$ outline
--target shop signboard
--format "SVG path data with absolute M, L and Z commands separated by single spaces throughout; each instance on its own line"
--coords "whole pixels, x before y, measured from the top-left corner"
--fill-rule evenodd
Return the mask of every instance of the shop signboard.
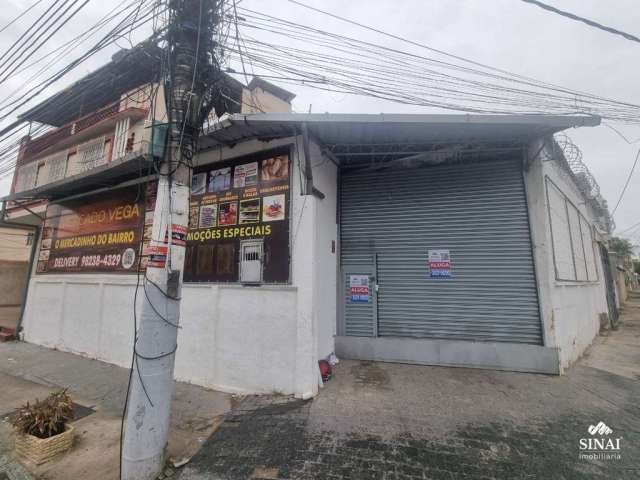
M 116 191 L 111 195 L 88 196 L 49 204 L 46 212 L 37 266 L 37 273 L 80 273 L 113 272 L 124 273 L 137 271 L 138 254 L 145 221 L 145 209 L 144 192 L 135 187 Z
M 428 250 L 428 265 L 430 277 L 434 278 L 451 277 L 450 253 L 448 249 L 439 249 L 435 250 Z
M 213 169 L 211 165 L 201 167 L 194 172 L 189 213 L 189 229 L 187 234 L 184 278 L 186 282 L 239 282 L 240 241 L 250 239 L 263 241 L 262 268 L 262 278 L 265 283 L 286 283 L 289 279 L 289 241 L 290 165 L 288 151 L 279 151 L 271 154 L 247 157 L 233 162 L 218 162 Z
M 168 232 L 164 233 L 164 244 L 150 246 L 152 233 L 157 182 L 112 191 L 107 194 L 91 195 L 71 200 L 51 203 L 47 209 L 37 267 L 37 273 L 97 273 L 102 272 L 135 273 L 148 267 L 165 268 L 170 245 L 186 246 L 184 276 L 185 282 L 239 282 L 240 241 L 249 239 L 262 241 L 262 278 L 265 283 L 288 283 L 289 269 L 290 162 L 287 150 L 275 153 L 200 168 L 193 175 L 188 228 L 173 225 L 170 243 Z

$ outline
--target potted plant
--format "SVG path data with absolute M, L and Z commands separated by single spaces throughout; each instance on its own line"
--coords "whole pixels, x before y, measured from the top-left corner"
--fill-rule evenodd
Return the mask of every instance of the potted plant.
M 36 400 L 34 404 L 27 404 L 17 410 L 11 421 L 16 430 L 16 453 L 26 459 L 38 465 L 51 459 L 58 454 L 69 449 L 72 445 L 74 430 L 68 423 L 74 416 L 74 407 L 72 401 L 66 390 L 52 393 L 49 397 L 41 401 Z

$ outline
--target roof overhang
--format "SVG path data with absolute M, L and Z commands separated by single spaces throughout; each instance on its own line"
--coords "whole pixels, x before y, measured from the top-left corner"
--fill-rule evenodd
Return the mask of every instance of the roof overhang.
M 598 126 L 601 118 L 594 116 L 516 115 L 505 115 L 393 114 L 305 114 L 283 113 L 260 113 L 250 115 L 236 114 L 225 117 L 206 132 L 200 140 L 200 146 L 202 150 L 224 145 L 230 146 L 251 139 L 273 139 L 297 134 L 304 122 L 313 137 L 326 145 L 404 144 L 471 143 L 529 142 L 540 137 L 570 128 L 586 126 Z
M 152 81 L 157 72 L 162 50 L 157 46 L 153 40 L 148 40 L 131 49 L 118 52 L 110 62 L 90 73 L 76 82 L 17 117 L 22 121 L 32 121 L 57 127 L 61 126 L 120 99 L 121 94 L 136 88 Z
M 39 123 L 59 127 L 119 100 L 121 95 L 143 85 L 157 81 L 163 51 L 152 38 L 127 50 L 121 50 L 112 56 L 111 61 L 80 79 L 17 117 L 20 122 L 34 121 Z M 215 87 L 221 94 L 213 106 L 220 116 L 225 112 L 234 113 L 241 112 L 243 84 L 227 73 L 221 72 L 212 81 Z M 263 80 L 259 79 L 257 84 L 275 94 L 293 98 L 294 94 Z
M 51 201 L 83 193 L 112 187 L 132 178 L 143 177 L 154 172 L 152 155 L 133 153 L 122 158 L 84 172 L 28 190 L 23 191 L 0 198 L 0 201 L 30 201 L 47 200 Z

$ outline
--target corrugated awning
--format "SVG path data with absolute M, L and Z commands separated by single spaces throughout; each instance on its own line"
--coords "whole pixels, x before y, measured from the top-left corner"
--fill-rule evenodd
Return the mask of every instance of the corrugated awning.
M 222 145 L 231 145 L 250 139 L 272 139 L 297 134 L 302 123 L 306 123 L 311 135 L 326 145 L 365 144 L 414 144 L 468 142 L 496 143 L 509 141 L 526 142 L 542 136 L 570 128 L 584 126 L 598 126 L 601 118 L 592 116 L 512 115 L 465 115 L 371 114 L 304 114 L 260 113 L 251 115 L 237 114 L 226 117 L 208 131 L 200 140 L 201 149 L 206 149 Z
M 112 187 L 132 178 L 143 177 L 153 173 L 153 157 L 149 155 L 132 154 L 106 164 L 69 177 L 31 189 L 11 194 L 1 198 L 0 201 L 35 200 L 53 200 L 107 187 Z

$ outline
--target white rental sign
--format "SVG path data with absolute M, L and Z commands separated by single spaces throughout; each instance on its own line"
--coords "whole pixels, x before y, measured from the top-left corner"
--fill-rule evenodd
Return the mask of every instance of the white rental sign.
M 451 277 L 450 252 L 448 249 L 438 249 L 436 250 L 428 250 L 428 265 L 430 273 L 430 277 Z

